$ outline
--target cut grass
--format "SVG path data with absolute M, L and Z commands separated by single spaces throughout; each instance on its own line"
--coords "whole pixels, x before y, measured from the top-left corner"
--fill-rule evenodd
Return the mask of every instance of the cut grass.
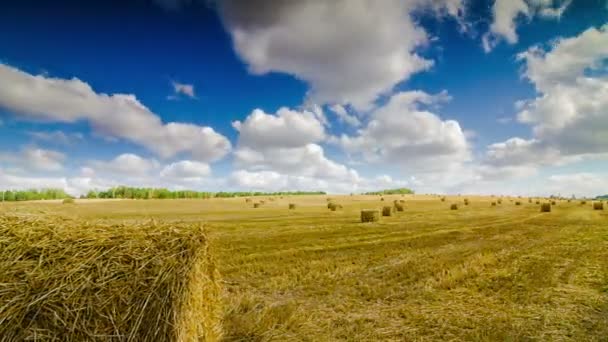
M 229 341 L 428 340 L 547 340 L 602 341 L 608 334 L 608 213 L 574 203 L 562 202 L 548 214 L 539 213 L 539 206 L 490 206 L 497 198 L 469 197 L 471 204 L 452 212 L 435 196 L 408 196 L 408 211 L 373 223 L 360 224 L 360 209 L 381 207 L 377 196 L 331 196 L 345 207 L 338 215 L 327 210 L 324 196 L 287 197 L 270 202 L 256 210 L 246 210 L 250 205 L 239 199 L 101 202 L 89 204 L 85 201 L 74 207 L 51 204 L 15 204 L 1 206 L 2 210 L 36 212 L 40 210 L 59 212 L 67 216 L 113 222 L 138 222 L 151 217 L 163 220 L 206 221 L 224 283 L 224 338 Z M 288 210 L 288 202 L 297 204 L 298 211 Z M 384 196 L 389 203 L 400 197 Z

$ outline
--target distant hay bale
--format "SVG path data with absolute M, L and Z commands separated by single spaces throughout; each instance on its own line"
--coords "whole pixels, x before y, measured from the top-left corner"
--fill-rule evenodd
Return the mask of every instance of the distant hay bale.
M 384 197 L 380 197 L 382 198 L 379 200 L 384 201 L 385 200 Z
M 332 211 L 335 211 L 339 209 L 341 209 L 343 208 L 342 205 L 331 202 L 330 204 L 329 202 L 327 207 Z
M 556 205 L 556 201 L 551 201 L 551 205 L 554 205 L 552 206 Z
M 494 200 L 492 203 L 491 201 L 491 206 L 496 206 L 497 204 Z
M 458 210 L 458 205 L 454 203 L 455 204 L 451 204 L 450 209 L 453 210 Z
M 404 207 L 403 204 L 399 203 L 395 203 L 394 206 L 395 211 L 399 211 L 400 212 L 404 211 Z
M 502 204 L 502 199 L 499 198 L 497 201 L 498 204 Z
M 467 205 L 469 205 L 469 201 L 466 197 L 464 200 L 464 204 Z
M 67 198 L 63 199 L 62 203 L 65 204 L 74 204 L 75 202 L 76 201 L 72 198 Z
M 542 203 L 541 206 L 541 212 L 551 212 L 551 204 L 549 203 Z
M 522 204 L 522 202 L 520 201 L 516 201 L 515 204 L 517 206 L 521 206 Z
M 596 210 L 604 210 L 604 207 L 603 202 L 599 201 L 600 202 L 594 202 L 593 205 L 593 209 Z
M 380 217 L 380 213 L 378 210 L 372 209 L 363 209 L 365 210 L 361 210 L 361 222 L 372 222 L 379 221 Z
M 260 203 L 261 204 L 265 204 L 265 201 L 264 200 L 260 200 L 259 204 Z
M 581 206 L 582 205 L 586 205 L 587 202 L 585 200 L 581 200 L 583 201 L 580 201 Z
M 291 211 L 292 210 L 296 209 L 296 205 L 294 203 L 290 203 L 288 207 Z
M 528 202 L 528 203 L 532 203 L 533 202 L 531 197 L 530 199 L 529 197 Z
M 441 199 L 442 202 L 445 202 L 446 200 L 445 196 L 444 198 L 443 196 Z
M 245 201 L 246 203 L 250 203 L 252 200 L 250 198 L 246 198 Z
M 254 203 L 253 206 L 253 208 L 260 208 L 261 207 L 261 203 Z
M 382 216 L 391 216 L 392 214 L 393 208 L 390 206 L 384 206 L 382 209 Z
M 405 200 L 399 200 L 399 203 L 405 203 Z
M 221 322 L 223 311 L 220 302 L 221 292 L 219 274 L 210 255 L 207 237 L 200 224 L 157 224 L 152 222 L 144 224 L 104 225 L 54 218 L 2 216 L 0 220 L 0 298 L 0 340 L 6 341 L 217 341 L 221 339 Z

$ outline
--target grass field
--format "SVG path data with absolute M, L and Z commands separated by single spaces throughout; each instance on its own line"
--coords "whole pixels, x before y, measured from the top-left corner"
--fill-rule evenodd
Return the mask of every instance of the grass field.
M 0 211 L 32 213 L 42 215 L 50 213 L 87 220 L 126 223 L 151 219 L 206 222 L 211 237 L 213 251 L 223 278 L 224 294 L 224 336 L 227 341 L 434 340 L 477 340 L 500 341 L 543 340 L 608 341 L 608 210 L 592 210 L 592 204 L 580 205 L 578 201 L 559 201 L 550 213 L 541 213 L 538 205 L 523 199 L 519 207 L 506 197 L 502 203 L 492 208 L 490 197 L 470 197 L 470 206 L 463 205 L 463 197 L 449 197 L 443 203 L 436 196 L 386 196 L 383 203 L 378 196 L 331 196 L 344 210 L 328 211 L 325 196 L 277 197 L 256 210 L 245 199 L 112 201 L 78 201 L 74 204 L 46 203 L 4 203 Z M 359 210 L 390 205 L 396 199 L 405 199 L 405 210 L 375 223 L 360 223 Z M 450 203 L 460 203 L 459 210 L 449 210 Z M 296 210 L 288 210 L 288 203 L 296 203 Z

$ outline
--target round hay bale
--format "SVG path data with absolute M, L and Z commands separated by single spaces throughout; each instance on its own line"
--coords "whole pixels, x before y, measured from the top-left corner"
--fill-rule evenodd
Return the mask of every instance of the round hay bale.
M 328 203 L 328 207 L 331 211 L 335 211 L 339 209 L 342 209 L 342 205 L 331 202 L 332 203 Z
M 72 198 L 67 198 L 63 199 L 62 203 L 65 204 L 74 204 L 75 202 L 76 201 Z
M 382 210 L 382 216 L 391 216 L 392 214 L 393 208 L 390 206 L 384 206 Z
M 395 203 L 394 206 L 395 211 L 403 212 L 404 210 L 404 208 L 403 204 L 399 203 Z
M 253 206 L 253 208 L 260 208 L 261 207 L 261 203 L 254 203 Z
M 502 199 L 499 198 L 497 201 L 498 204 L 502 204 Z
M 380 213 L 378 210 L 372 209 L 363 209 L 365 210 L 361 210 L 361 222 L 374 222 L 379 221 L 380 217 Z
M 466 197 L 464 200 L 464 204 L 467 205 L 469 205 L 469 201 Z
M 491 206 L 496 206 L 497 205 L 495 201 L 493 201 L 492 203 L 491 201 Z
M 579 203 L 582 205 L 586 205 L 586 201 L 584 200 L 583 200 Z
M 599 201 L 600 202 L 594 202 L 593 205 L 593 209 L 596 210 L 604 210 L 604 207 L 603 202 Z
M 385 200 L 382 196 L 380 200 L 383 201 Z
M 444 198 L 443 196 L 441 199 L 442 202 L 445 202 L 446 200 L 445 196 Z
M 541 206 L 541 210 L 539 211 L 544 212 L 551 212 L 552 207 L 550 203 L 542 203 Z
M 551 201 L 551 205 L 553 206 L 556 205 L 556 201 Z
M 522 204 L 522 202 L 520 201 L 516 201 L 515 204 L 517 206 L 521 206 Z
M 535 202 L 538 206 L 541 202 L 537 200 L 537 201 Z
M 0 282 L 2 286 L 0 293 L 0 303 L 4 303 L 0 315 L 0 335 L 3 341 L 43 340 L 48 341 L 216 341 L 221 339 L 221 321 L 223 312 L 220 300 L 221 293 L 219 274 L 210 255 L 208 241 L 201 224 L 157 224 L 153 222 L 142 224 L 103 225 L 55 218 L 4 216 L 0 218 Z
M 290 203 L 288 207 L 291 211 L 292 210 L 296 209 L 296 205 L 294 203 Z
M 401 200 L 398 202 L 402 203 L 405 203 L 405 200 Z
M 246 198 L 245 201 L 246 203 L 250 203 L 252 200 L 250 198 Z
M 450 209 L 453 210 L 458 210 L 458 205 L 456 204 L 451 204 Z

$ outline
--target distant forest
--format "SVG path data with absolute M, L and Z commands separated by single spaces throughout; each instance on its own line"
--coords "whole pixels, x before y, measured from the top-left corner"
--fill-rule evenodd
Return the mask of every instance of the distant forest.
M 320 191 L 299 191 L 277 192 L 204 192 L 188 190 L 176 190 L 174 191 L 163 188 L 141 188 L 120 186 L 101 191 L 91 190 L 85 195 L 79 196 L 82 198 L 121 199 L 176 199 L 197 198 L 201 199 L 208 198 L 224 198 L 254 196 L 271 196 L 294 195 L 323 195 L 327 193 Z M 0 191 L 0 201 L 18 201 L 47 200 L 73 198 L 62 189 L 30 189 L 28 190 L 12 190 Z
M 388 189 L 379 191 L 363 193 L 366 195 L 384 195 L 405 194 L 414 194 L 414 191 L 410 189 L 406 188 L 400 188 L 396 189 Z

